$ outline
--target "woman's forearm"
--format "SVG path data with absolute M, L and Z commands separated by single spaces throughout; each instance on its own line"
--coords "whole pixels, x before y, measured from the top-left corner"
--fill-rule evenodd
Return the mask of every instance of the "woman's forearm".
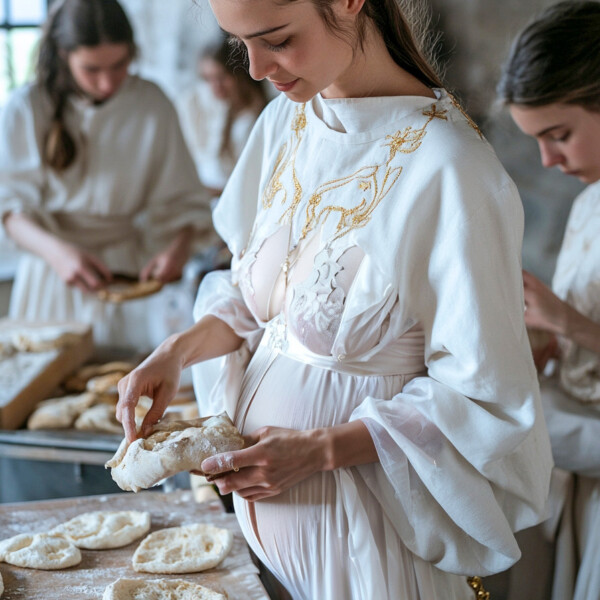
M 578 345 L 600 354 L 600 325 L 580 313 L 572 307 L 567 305 L 563 322 L 560 333 L 563 336 L 569 339 Z
M 47 260 L 49 256 L 54 254 L 60 244 L 60 240 L 55 236 L 47 231 L 27 215 L 20 213 L 9 213 L 4 220 L 4 227 L 9 237 L 21 248 Z
M 360 420 L 350 422 L 332 427 L 314 430 L 314 435 L 323 447 L 323 464 L 321 470 L 327 471 L 380 461 L 373 440 L 367 426 Z
M 175 352 L 180 358 L 183 369 L 193 364 L 228 354 L 238 349 L 244 341 L 224 321 L 209 314 L 187 330 L 169 337 L 163 344 L 167 350 Z

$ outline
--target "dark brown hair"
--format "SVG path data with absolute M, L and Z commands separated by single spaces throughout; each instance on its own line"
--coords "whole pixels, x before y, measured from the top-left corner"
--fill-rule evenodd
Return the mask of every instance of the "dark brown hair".
M 43 30 L 36 70 L 37 82 L 47 93 L 52 103 L 53 109 L 52 121 L 44 139 L 43 156 L 44 163 L 58 172 L 65 171 L 73 162 L 77 153 L 77 145 L 72 134 L 65 126 L 64 117 L 68 96 L 76 91 L 76 86 L 70 73 L 65 54 L 83 46 L 92 47 L 105 43 L 124 43 L 130 46 L 132 58 L 136 52 L 132 27 L 120 4 L 115 0 L 64 0 L 55 2 Z
M 257 116 L 267 104 L 268 100 L 263 82 L 255 80 L 249 75 L 244 58 L 238 47 L 227 38 L 224 38 L 218 42 L 206 48 L 201 55 L 201 59 L 210 59 L 221 65 L 230 76 L 234 78 L 240 103 L 237 107 L 231 104 L 228 107 L 225 125 L 222 136 L 219 152 L 220 156 L 236 159 L 232 145 L 231 134 L 234 121 L 240 110 L 251 109 Z
M 518 36 L 513 45 L 498 86 L 498 96 L 506 104 L 515 104 L 533 107 L 556 103 L 580 105 L 590 110 L 600 111 L 600 2 L 587 0 L 583 1 L 563 1 L 548 8 Z
M 365 0 L 359 16 L 358 29 L 358 42 L 361 49 L 365 41 L 367 21 L 371 21 L 380 33 L 393 60 L 403 69 L 429 87 L 444 87 L 441 79 L 433 65 L 433 60 L 430 55 L 427 40 L 426 20 L 422 19 L 423 14 L 416 14 L 416 10 L 423 11 L 419 7 L 404 0 L 401 4 L 398 0 Z M 332 6 L 333 0 L 312 0 L 324 21 L 331 31 L 343 35 L 348 32 L 341 30 L 335 18 Z

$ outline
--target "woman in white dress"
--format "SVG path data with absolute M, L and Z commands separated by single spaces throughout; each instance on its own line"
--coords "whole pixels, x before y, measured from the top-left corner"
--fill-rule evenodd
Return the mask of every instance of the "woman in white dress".
M 215 211 L 216 224 L 233 254 L 232 270 L 206 276 L 196 302 L 196 325 L 170 338 L 120 384 L 118 415 L 130 440 L 147 433 L 173 396 L 182 367 L 197 362 L 199 384 L 203 384 L 202 361 L 225 355 L 221 376 L 209 396 L 199 396 L 203 415 L 226 410 L 246 437 L 247 449 L 206 459 L 199 468 L 210 475 L 223 493 L 233 492 L 236 514 L 250 546 L 295 599 L 473 600 L 482 582 L 467 577 L 505 570 L 520 557 L 513 533 L 541 519 L 552 464 L 524 322 L 520 259 L 523 211 L 515 188 L 478 129 L 446 91 L 421 53 L 396 0 L 317 0 L 304 2 L 272 0 L 211 0 L 219 25 L 246 46 L 251 76 L 268 79 L 283 93 L 264 109 Z M 134 405 L 143 392 L 155 400 L 140 433 L 132 421 Z
M 118 306 L 98 301 L 93 293 L 112 279 L 113 272 L 170 282 L 180 277 L 195 233 L 211 227 L 208 198 L 200 184 L 171 103 L 156 85 L 127 73 L 135 52 L 133 33 L 125 13 L 116 0 L 67 0 L 55 3 L 45 27 L 37 65 L 37 80 L 12 94 L 0 117 L 0 213 L 6 234 L 27 252 L 18 267 L 10 304 L 10 317 L 36 321 L 74 319 L 94 324 L 94 336 L 97 343 L 149 352 L 158 342 L 152 334 L 147 300 L 139 300 Z
M 554 167 L 591 185 L 575 200 L 568 222 L 551 289 L 531 274 L 524 273 L 527 327 L 547 333 L 547 343 L 538 349 L 538 368 L 544 372 L 548 358 L 555 357 L 558 337 L 558 362 L 553 375 L 541 376 L 542 400 L 557 469 L 554 473 L 551 500 L 553 515 L 536 533 L 556 543 L 554 562 L 547 570 L 552 592 L 545 592 L 540 552 L 544 542 L 532 531 L 527 534 L 532 545 L 524 547 L 523 578 L 532 577 L 526 563 L 535 562 L 538 579 L 537 593 L 530 593 L 527 587 L 514 583 L 509 595 L 513 599 L 589 600 L 600 598 L 600 570 L 597 563 L 600 550 L 600 337 L 600 54 L 600 3 L 592 1 L 559 3 L 551 7 L 521 33 L 514 45 L 499 87 L 499 92 L 520 130 L 538 140 L 543 166 Z
M 220 195 L 240 155 L 258 116 L 267 103 L 266 91 L 263 82 L 252 79 L 240 60 L 241 54 L 225 39 L 206 48 L 201 54 L 198 65 L 200 80 L 183 98 L 179 104 L 179 110 L 182 129 L 197 167 L 201 181 L 216 198 Z

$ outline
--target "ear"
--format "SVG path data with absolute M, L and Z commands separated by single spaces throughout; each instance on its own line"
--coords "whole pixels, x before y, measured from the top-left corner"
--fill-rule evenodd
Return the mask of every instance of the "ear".
M 367 0 L 337 0 L 335 3 L 339 15 L 356 16 L 362 9 L 366 1 Z

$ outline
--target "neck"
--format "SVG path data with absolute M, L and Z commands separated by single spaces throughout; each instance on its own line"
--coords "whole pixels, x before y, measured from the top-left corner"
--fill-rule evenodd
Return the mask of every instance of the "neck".
M 435 97 L 431 89 L 399 66 L 392 58 L 380 33 L 370 25 L 366 34 L 366 38 L 362 49 L 357 48 L 355 56 L 348 68 L 341 77 L 320 93 L 325 98 L 343 98 L 393 96 L 418 96 Z

